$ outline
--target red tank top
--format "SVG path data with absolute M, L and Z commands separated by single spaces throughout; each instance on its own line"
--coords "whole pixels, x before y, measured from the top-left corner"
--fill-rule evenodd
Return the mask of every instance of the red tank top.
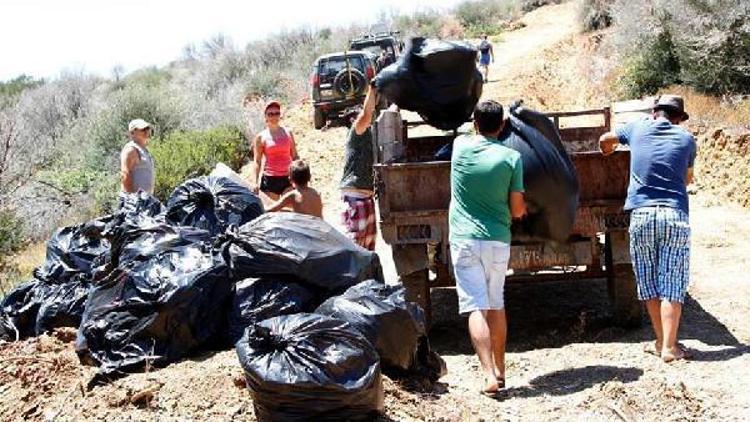
M 264 174 L 268 176 L 288 176 L 289 167 L 292 161 L 291 150 L 291 139 L 288 132 L 283 127 L 272 137 L 270 130 L 266 129 L 261 132 L 261 140 L 263 147 L 265 159 Z

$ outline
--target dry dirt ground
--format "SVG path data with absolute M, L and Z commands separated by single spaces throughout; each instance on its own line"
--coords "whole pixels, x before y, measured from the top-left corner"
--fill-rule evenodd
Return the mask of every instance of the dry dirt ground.
M 692 279 L 680 334 L 686 345 L 694 350 L 694 360 L 667 365 L 642 350 L 652 337 L 647 321 L 641 329 L 625 330 L 611 324 L 604 281 L 507 286 L 509 326 L 508 387 L 496 401 L 477 394 L 477 367 L 462 320 L 452 316 L 455 312 L 455 297 L 450 289 L 432 292 L 444 315 L 430 335 L 435 349 L 446 359 L 449 373 L 434 385 L 385 380 L 386 395 L 385 420 L 619 420 L 750 420 L 750 321 L 750 261 L 745 257 L 750 249 L 750 211 L 700 191 L 692 197 L 691 221 L 693 226 Z M 84 388 L 95 369 L 81 366 L 73 350 L 74 330 L 60 330 L 49 336 L 0 345 L 0 420 L 254 420 L 252 406 L 234 350 L 205 354 L 161 369 L 132 375 L 89 391 Z M 496 46 L 500 59 L 492 69 L 485 95 L 505 101 L 522 93 L 529 98 L 548 98 L 550 104 L 566 104 L 550 90 L 550 69 L 570 61 L 569 57 L 550 56 L 550 51 L 575 43 L 575 2 L 539 9 L 523 18 L 527 26 L 504 37 L 505 43 Z M 335 127 L 322 131 L 311 130 L 309 104 L 290 110 L 285 122 L 295 130 L 302 156 L 311 162 L 314 184 L 324 196 L 327 221 L 337 224 L 340 208 L 335 184 L 340 174 L 344 129 Z M 379 252 L 388 266 L 389 249 L 380 241 Z M 393 269 L 386 268 L 389 279 L 394 280 Z M 583 106 L 601 106 L 576 99 Z

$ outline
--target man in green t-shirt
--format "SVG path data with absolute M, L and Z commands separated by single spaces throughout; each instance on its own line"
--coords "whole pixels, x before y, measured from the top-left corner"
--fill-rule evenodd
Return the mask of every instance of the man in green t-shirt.
M 449 240 L 459 302 L 459 313 L 469 315 L 469 333 L 485 377 L 481 392 L 492 395 L 505 385 L 505 367 L 506 319 L 504 307 L 504 283 L 510 255 L 511 218 L 520 218 L 527 212 L 524 200 L 523 172 L 521 157 L 517 151 L 504 146 L 502 138 L 510 132 L 504 131 L 503 106 L 493 100 L 479 102 L 474 111 L 474 124 L 477 135 L 471 136 L 465 135 L 455 139 L 451 158 L 451 199 L 449 211 Z

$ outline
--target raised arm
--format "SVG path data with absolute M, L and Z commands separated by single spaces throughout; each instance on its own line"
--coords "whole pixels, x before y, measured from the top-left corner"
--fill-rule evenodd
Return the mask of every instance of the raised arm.
M 377 102 L 378 94 L 375 88 L 371 85 L 369 85 L 364 104 L 364 106 L 356 118 L 353 125 L 354 130 L 357 135 L 361 135 L 370 127 Z
M 606 156 L 612 154 L 616 149 L 619 143 L 619 139 L 618 135 L 614 132 L 610 131 L 605 133 L 600 137 L 599 142 L 599 147 L 602 154 Z

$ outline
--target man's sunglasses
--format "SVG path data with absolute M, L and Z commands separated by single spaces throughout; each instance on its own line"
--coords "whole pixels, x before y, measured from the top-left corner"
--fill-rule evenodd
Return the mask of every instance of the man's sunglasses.
M 281 115 L 281 112 L 277 112 L 279 111 L 275 112 L 266 112 L 265 114 L 270 117 L 279 116 Z

